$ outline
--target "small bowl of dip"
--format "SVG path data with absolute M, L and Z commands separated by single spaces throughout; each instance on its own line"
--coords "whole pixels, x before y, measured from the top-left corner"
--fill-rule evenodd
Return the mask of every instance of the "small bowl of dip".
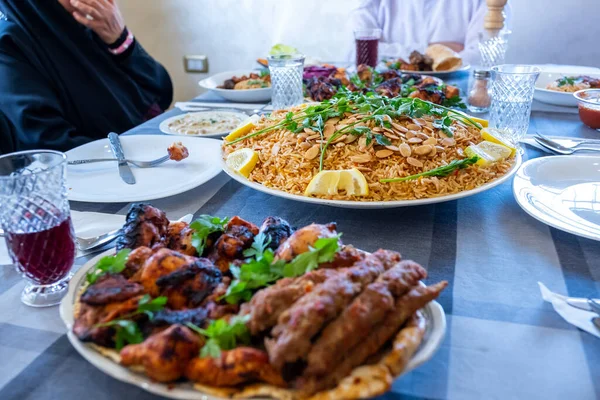
M 574 92 L 573 95 L 578 101 L 579 117 L 583 123 L 593 129 L 600 130 L 600 89 L 585 89 Z

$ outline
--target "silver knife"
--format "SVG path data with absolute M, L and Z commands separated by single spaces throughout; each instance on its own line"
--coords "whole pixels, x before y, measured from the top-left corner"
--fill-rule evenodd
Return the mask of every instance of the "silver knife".
M 111 131 L 108 136 L 109 143 L 114 154 L 118 161 L 118 169 L 120 176 L 125 183 L 130 184 L 135 184 L 136 182 L 135 178 L 130 168 L 125 159 L 121 143 L 117 134 Z
M 594 145 L 598 145 L 600 148 L 600 140 L 588 139 L 577 138 L 562 136 L 547 136 L 550 140 L 554 141 L 563 146 L 567 147 L 571 147 L 575 146 L 579 144 Z M 554 153 L 536 142 L 534 136 L 527 136 L 519 141 L 522 143 L 534 147 L 549 153 Z
M 568 304 L 576 308 L 588 311 L 596 312 L 596 313 L 600 314 L 600 299 L 596 299 L 574 298 L 567 298 L 566 301 Z

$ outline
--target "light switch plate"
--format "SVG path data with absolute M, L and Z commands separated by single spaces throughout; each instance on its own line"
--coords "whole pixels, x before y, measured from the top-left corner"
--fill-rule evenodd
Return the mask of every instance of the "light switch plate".
M 208 57 L 205 55 L 185 55 L 184 58 L 184 67 L 186 72 L 193 73 L 207 73 L 209 69 L 208 62 Z

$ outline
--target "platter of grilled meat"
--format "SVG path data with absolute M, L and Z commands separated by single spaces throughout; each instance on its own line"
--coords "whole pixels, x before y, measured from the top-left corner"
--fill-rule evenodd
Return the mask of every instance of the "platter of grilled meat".
M 388 391 L 394 379 L 431 358 L 443 340 L 446 328 L 443 309 L 435 300 L 448 283 L 422 284 L 428 272 L 416 262 L 403 260 L 399 252 L 381 249 L 368 253 L 344 243 L 335 223 L 311 224 L 297 229 L 281 218 L 269 216 L 259 226 L 238 216 L 218 217 L 202 215 L 190 224 L 170 221 L 164 212 L 148 204 L 141 203 L 131 206 L 116 247 L 91 260 L 75 274 L 59 311 L 68 329 L 69 340 L 83 357 L 106 374 L 154 393 L 173 398 L 199 399 L 216 398 L 343 399 L 372 397 Z

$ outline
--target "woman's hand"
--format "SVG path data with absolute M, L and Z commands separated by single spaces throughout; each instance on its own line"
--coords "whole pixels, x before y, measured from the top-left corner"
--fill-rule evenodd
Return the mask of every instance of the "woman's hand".
M 124 21 L 119 9 L 114 0 L 70 0 L 70 4 L 76 11 L 73 12 L 73 17 L 81 24 L 89 28 L 93 31 L 107 44 L 112 44 L 120 37 L 125 27 Z

